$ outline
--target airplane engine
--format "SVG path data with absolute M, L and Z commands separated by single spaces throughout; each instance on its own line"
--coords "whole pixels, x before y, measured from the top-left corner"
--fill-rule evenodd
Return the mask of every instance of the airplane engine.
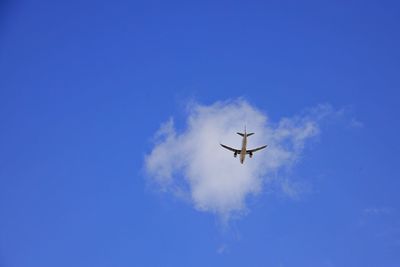
M 252 158 L 253 154 L 254 153 L 249 153 L 249 157 Z
M 237 153 L 234 153 L 234 157 L 236 158 L 237 157 Z

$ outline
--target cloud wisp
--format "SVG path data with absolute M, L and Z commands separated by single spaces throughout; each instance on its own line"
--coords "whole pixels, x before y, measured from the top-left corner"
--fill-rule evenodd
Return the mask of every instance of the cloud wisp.
M 307 140 L 319 134 L 319 120 L 333 112 L 330 106 L 322 105 L 301 115 L 290 118 L 282 118 L 277 124 L 270 121 L 265 113 L 251 105 L 247 101 L 239 99 L 235 101 L 219 102 L 207 106 L 193 103 L 189 106 L 187 117 L 186 128 L 180 132 L 176 132 L 172 118 L 163 124 L 156 135 L 156 142 L 152 150 L 145 158 L 145 167 L 149 177 L 154 183 L 165 191 L 171 192 L 177 196 L 183 197 L 192 203 L 195 209 L 213 213 L 225 220 L 229 219 L 233 214 L 240 214 L 246 211 L 246 198 L 259 194 L 276 176 L 279 171 L 289 168 L 299 159 Z M 254 154 L 253 159 L 247 159 L 244 165 L 240 164 L 237 158 L 233 158 L 233 153 L 219 146 L 220 141 L 229 146 L 240 148 L 242 138 L 235 133 L 243 130 L 245 123 L 248 130 L 256 133 L 248 139 L 248 147 L 253 148 L 261 145 L 268 144 L 267 148 Z M 296 195 L 297 186 L 291 186 L 289 179 L 281 179 L 281 185 L 282 193 L 292 197 Z

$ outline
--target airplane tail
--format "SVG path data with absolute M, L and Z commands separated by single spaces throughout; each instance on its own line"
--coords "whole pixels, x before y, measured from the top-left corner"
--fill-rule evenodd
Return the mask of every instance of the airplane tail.
M 239 132 L 237 132 L 237 134 L 243 137 L 244 137 L 244 134 Z M 250 136 L 254 134 L 255 133 L 248 133 L 245 135 Z

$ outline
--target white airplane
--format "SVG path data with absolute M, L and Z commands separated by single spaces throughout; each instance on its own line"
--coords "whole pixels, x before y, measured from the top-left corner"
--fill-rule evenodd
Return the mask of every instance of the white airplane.
M 252 135 L 255 133 L 247 133 L 245 127 L 245 132 L 243 133 L 238 132 L 236 133 L 243 137 L 242 142 L 242 148 L 240 149 L 241 150 L 232 148 L 223 144 L 220 144 L 222 147 L 231 151 L 234 152 L 234 157 L 237 157 L 238 154 L 240 154 L 240 163 L 243 164 L 245 159 L 246 154 L 249 154 L 249 157 L 252 158 L 254 152 L 258 151 L 259 150 L 263 149 L 268 146 L 266 145 L 262 146 L 257 148 L 248 150 L 246 149 L 247 143 L 247 137 Z

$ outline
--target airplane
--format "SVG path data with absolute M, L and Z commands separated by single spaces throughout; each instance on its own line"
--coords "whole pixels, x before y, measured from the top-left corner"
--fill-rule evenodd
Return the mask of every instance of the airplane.
M 248 137 L 254 134 L 255 133 L 247 133 L 246 130 L 246 126 L 245 129 L 244 133 L 237 132 L 237 134 L 243 137 L 242 142 L 242 148 L 240 149 L 241 150 L 232 148 L 223 144 L 220 144 L 222 147 L 231 151 L 234 152 L 234 157 L 237 157 L 238 154 L 240 154 L 240 163 L 243 164 L 245 159 L 246 154 L 249 154 L 249 157 L 252 158 L 254 152 L 258 151 L 259 150 L 263 149 L 268 146 L 266 145 L 253 149 L 246 150 L 247 142 L 247 137 Z

